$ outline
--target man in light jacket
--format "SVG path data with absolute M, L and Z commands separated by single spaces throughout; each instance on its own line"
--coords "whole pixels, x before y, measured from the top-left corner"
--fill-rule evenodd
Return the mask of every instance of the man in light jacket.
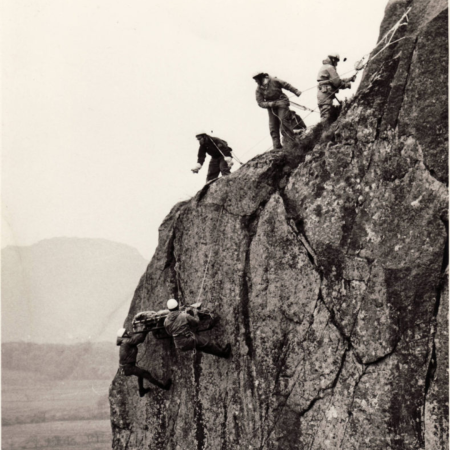
M 344 79 L 341 79 L 336 70 L 337 65 L 340 60 L 339 54 L 335 53 L 330 53 L 327 58 L 323 61 L 323 65 L 320 70 L 317 77 L 318 85 L 317 99 L 321 118 L 325 121 L 332 120 L 338 116 L 339 111 L 336 111 L 333 106 L 333 100 L 340 89 L 346 89 L 351 87 L 351 82 L 355 80 L 356 76 Z

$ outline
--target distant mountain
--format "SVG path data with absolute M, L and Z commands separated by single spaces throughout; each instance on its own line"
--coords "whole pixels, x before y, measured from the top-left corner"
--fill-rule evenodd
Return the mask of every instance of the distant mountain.
M 112 378 L 118 369 L 118 349 L 114 343 L 105 342 L 99 343 L 86 343 L 70 345 L 53 344 L 17 343 L 2 343 L 2 382 L 9 385 L 15 382 L 7 376 L 12 373 L 16 377 L 21 374 L 31 372 L 33 379 L 36 377 L 48 380 L 99 380 L 103 379 L 108 380 Z
M 122 324 L 135 288 L 148 263 L 135 248 L 104 239 L 55 238 L 42 241 L 31 246 L 23 247 L 9 246 L 2 250 L 2 342 L 20 341 L 69 344 L 88 341 L 115 340 L 115 332 Z

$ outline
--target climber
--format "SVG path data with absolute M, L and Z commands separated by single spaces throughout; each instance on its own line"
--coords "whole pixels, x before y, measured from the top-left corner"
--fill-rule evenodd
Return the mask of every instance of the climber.
M 333 106 L 333 101 L 340 89 L 346 89 L 351 87 L 351 82 L 355 81 L 356 77 L 356 73 L 353 77 L 342 79 L 340 78 L 336 70 L 337 65 L 340 60 L 339 54 L 335 53 L 330 53 L 327 58 L 323 61 L 323 65 L 320 70 L 317 77 L 318 85 L 318 91 L 317 96 L 320 113 L 323 122 L 328 121 L 330 122 L 336 120 L 340 112 L 340 108 Z
M 287 118 L 290 114 L 288 97 L 283 93 L 282 88 L 293 92 L 298 98 L 301 94 L 301 91 L 295 88 L 288 83 L 277 78 L 269 76 L 267 73 L 262 72 L 257 74 L 253 77 L 258 86 L 256 90 L 256 100 L 259 106 L 268 110 L 269 120 L 269 128 L 273 143 L 274 149 L 281 149 L 280 136 L 280 128 L 285 142 L 285 138 L 292 139 L 293 133 L 289 126 Z
M 200 144 L 197 163 L 195 167 L 192 170 L 193 173 L 198 173 L 205 161 L 206 153 L 211 156 L 207 177 L 207 182 L 218 178 L 221 172 L 223 177 L 230 174 L 230 169 L 233 164 L 231 152 L 232 148 L 228 147 L 227 142 L 215 137 L 212 137 L 205 133 L 198 133 L 196 136 Z
M 148 331 L 135 332 L 130 336 L 128 332 L 125 328 L 118 329 L 116 345 L 120 346 L 119 359 L 120 373 L 128 377 L 129 376 L 134 375 L 138 377 L 139 394 L 142 397 L 151 390 L 149 389 L 144 389 L 143 380 L 145 378 L 151 383 L 165 390 L 169 390 L 173 381 L 169 378 L 167 382 L 163 383 L 157 380 L 147 371 L 136 366 L 136 363 L 138 351 L 138 344 L 144 342 Z
M 197 328 L 200 322 L 196 309 L 192 308 L 181 312 L 178 303 L 174 298 L 167 301 L 167 307 L 170 311 L 164 323 L 165 328 L 168 334 L 174 338 L 175 346 L 182 351 L 194 350 L 194 349 L 223 358 L 229 358 L 231 351 L 231 345 L 227 344 L 223 349 L 213 343 L 207 338 L 196 333 Z

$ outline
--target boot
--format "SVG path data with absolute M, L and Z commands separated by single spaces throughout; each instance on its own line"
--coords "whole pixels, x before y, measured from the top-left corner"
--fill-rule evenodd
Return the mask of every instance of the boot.
M 277 150 L 284 148 L 282 146 L 279 138 L 273 138 L 273 145 L 274 149 L 278 149 Z
M 147 389 L 143 388 L 141 389 L 139 389 L 139 395 L 141 398 L 145 396 L 149 391 L 150 393 L 150 389 L 148 387 Z
M 224 348 L 222 356 L 223 358 L 228 359 L 230 357 L 231 353 L 231 345 L 229 342 Z

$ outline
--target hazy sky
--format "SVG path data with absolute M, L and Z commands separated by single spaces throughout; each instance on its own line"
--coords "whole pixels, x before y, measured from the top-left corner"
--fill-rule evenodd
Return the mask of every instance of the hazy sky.
M 3 4 L 3 59 L 2 92 L 3 101 L 2 245 L 29 245 L 43 239 L 60 236 L 104 238 L 132 245 L 149 259 L 157 243 L 157 230 L 162 220 L 176 202 L 192 197 L 204 185 L 209 159 L 197 176 L 189 171 L 195 164 L 198 147 L 195 134 L 203 130 L 226 140 L 244 162 L 270 147 L 267 112 L 257 106 L 254 96 L 255 86 L 252 76 L 258 71 L 266 71 L 303 90 L 313 86 L 322 61 L 331 50 L 349 58 L 337 68 L 341 74 L 352 69 L 355 61 L 372 49 L 376 42 L 386 2 L 382 0 L 241 0 L 137 1 L 99 0 L 5 0 Z M 316 92 L 314 88 L 296 100 L 309 107 L 316 108 Z M 320 116 L 316 112 L 305 119 L 307 126 L 316 123 Z M 339 97 L 349 96 L 352 91 L 343 91 Z

